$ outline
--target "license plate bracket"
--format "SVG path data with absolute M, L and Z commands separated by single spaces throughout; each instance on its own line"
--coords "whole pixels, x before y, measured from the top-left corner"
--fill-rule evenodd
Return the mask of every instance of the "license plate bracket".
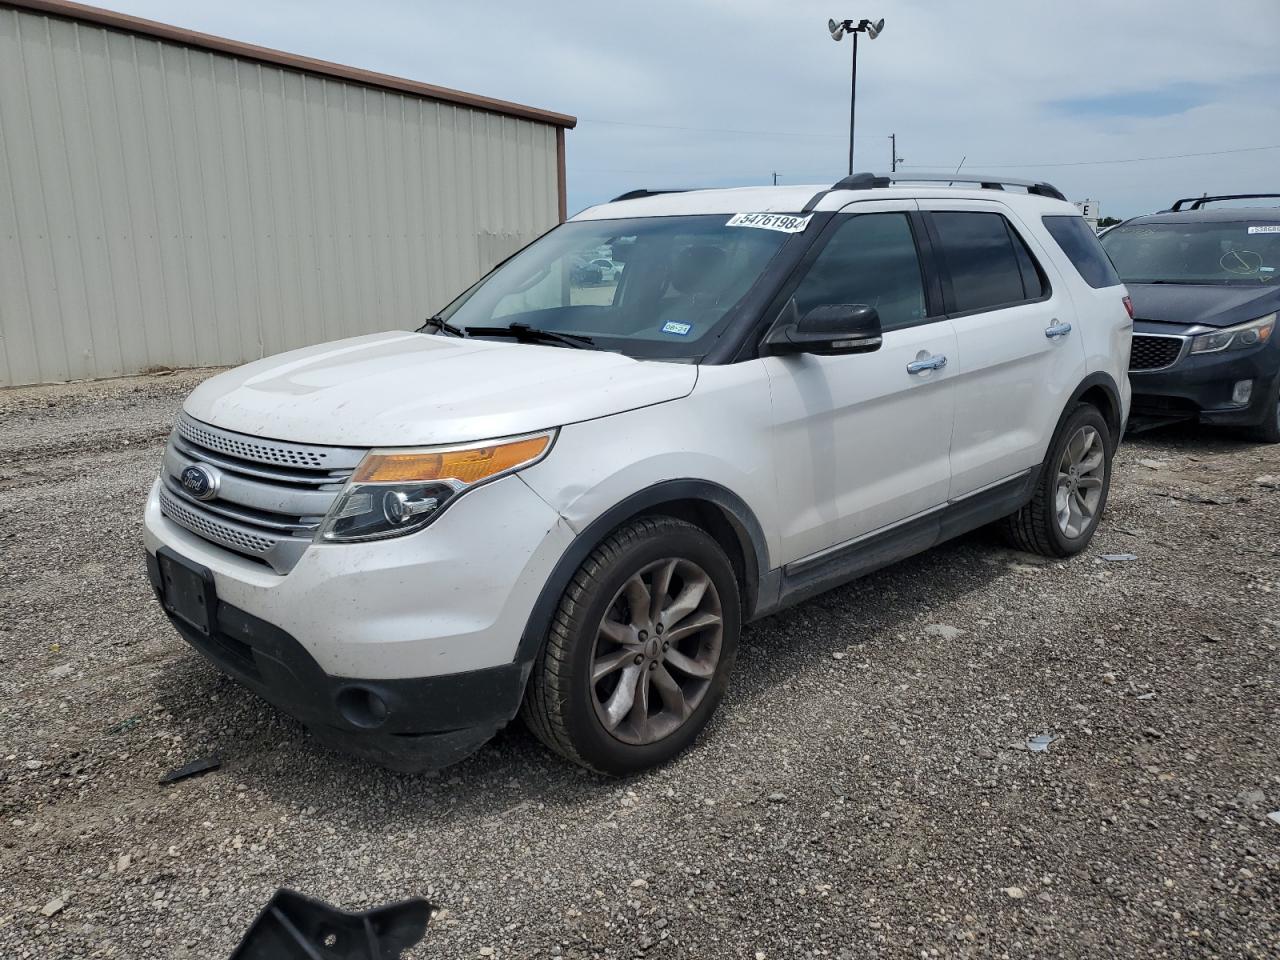
M 210 636 L 216 624 L 216 612 L 217 604 L 215 582 L 212 573 L 208 568 L 192 563 L 164 547 L 156 553 L 160 574 L 162 603 L 166 611 L 203 635 Z

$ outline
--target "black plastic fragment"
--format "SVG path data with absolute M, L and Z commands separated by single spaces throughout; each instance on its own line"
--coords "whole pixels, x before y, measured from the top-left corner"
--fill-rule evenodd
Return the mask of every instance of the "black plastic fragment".
M 362 912 L 348 912 L 286 888 L 280 888 L 257 917 L 229 960 L 398 960 L 406 949 L 420 942 L 426 931 L 432 908 L 425 899 L 412 899 Z
M 215 754 L 198 759 L 178 768 L 171 770 L 160 779 L 159 784 L 165 785 L 218 769 L 222 763 L 221 758 Z

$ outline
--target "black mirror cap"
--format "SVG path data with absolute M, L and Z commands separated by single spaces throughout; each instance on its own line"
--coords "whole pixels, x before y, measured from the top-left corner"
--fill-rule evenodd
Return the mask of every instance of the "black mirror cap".
M 798 320 L 791 319 L 778 325 L 766 340 L 766 353 L 789 354 L 810 353 L 820 355 L 834 355 L 872 352 L 878 350 L 882 344 L 882 328 L 877 309 L 865 304 L 831 304 L 814 307 Z M 790 313 L 794 314 L 794 305 L 790 304 Z

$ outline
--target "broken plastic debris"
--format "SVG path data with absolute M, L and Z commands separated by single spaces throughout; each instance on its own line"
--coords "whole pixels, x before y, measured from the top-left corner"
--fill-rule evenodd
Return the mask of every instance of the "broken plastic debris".
M 210 755 L 191 762 L 183 766 L 170 771 L 163 776 L 159 782 L 163 785 L 172 783 L 218 769 L 221 765 L 221 759 L 216 755 Z
M 1031 752 L 1048 752 L 1050 745 L 1061 739 L 1060 735 L 1049 732 L 1045 732 L 1028 736 L 1025 741 L 1025 748 Z
M 1126 562 L 1135 561 L 1139 559 L 1136 554 L 1128 553 L 1118 553 L 1114 554 L 1106 554 L 1102 555 L 1101 560 L 1109 562 Z
M 1267 814 L 1267 819 L 1277 824 L 1280 824 L 1280 810 L 1278 810 Z
M 232 955 L 230 960 L 317 960 L 321 957 L 345 960 L 391 960 L 422 940 L 432 915 L 432 905 L 424 899 L 417 898 L 360 912 L 350 912 L 333 907 L 324 902 L 281 887 L 257 917 Z
M 112 734 L 117 734 L 126 732 L 136 726 L 141 722 L 141 717 L 137 716 L 132 716 L 108 728 L 106 732 Z

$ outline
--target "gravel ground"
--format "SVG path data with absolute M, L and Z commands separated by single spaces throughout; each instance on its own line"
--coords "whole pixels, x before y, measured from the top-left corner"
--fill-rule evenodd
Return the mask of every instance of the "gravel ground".
M 439 910 L 415 957 L 465 957 L 1280 956 L 1280 825 L 1266 816 L 1280 808 L 1280 492 L 1256 481 L 1280 473 L 1280 450 L 1188 430 L 1145 434 L 1122 448 L 1108 516 L 1090 552 L 1062 564 L 1010 552 L 983 533 L 957 541 L 748 628 L 730 695 L 697 747 L 668 767 L 627 781 L 604 780 L 554 760 L 517 725 L 468 761 L 433 776 L 401 777 L 325 751 L 293 722 L 225 679 L 179 641 L 152 600 L 140 556 L 140 508 L 180 398 L 205 374 L 197 373 L 0 392 L 0 957 L 224 958 L 279 884 L 355 909 L 424 894 Z M 226 760 L 220 771 L 164 788 L 156 781 L 168 769 L 216 750 Z M 1028 734 L 1060 734 L 1046 753 L 1022 749 Z

